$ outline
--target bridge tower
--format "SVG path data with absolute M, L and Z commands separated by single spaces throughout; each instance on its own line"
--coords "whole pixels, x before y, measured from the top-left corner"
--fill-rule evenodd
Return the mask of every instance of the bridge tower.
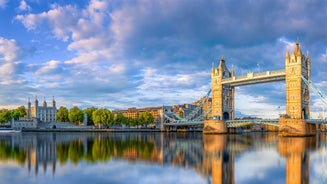
M 310 116 L 310 99 L 308 86 L 304 82 L 301 76 L 304 76 L 308 80 L 310 80 L 310 59 L 308 55 L 304 56 L 301 51 L 299 42 L 297 40 L 296 46 L 291 56 L 288 51 L 286 51 L 285 62 L 285 70 L 286 92 L 286 114 L 292 118 L 297 119 L 308 119 Z
M 234 119 L 234 87 L 230 86 L 229 84 L 225 85 L 222 84 L 223 79 L 228 78 L 234 76 L 234 71 L 230 72 L 227 67 L 225 63 L 224 57 L 222 57 L 220 61 L 219 65 L 216 69 L 212 64 L 211 82 L 212 104 L 211 118 L 204 121 L 203 133 L 226 133 L 228 132 L 226 124 L 224 122 L 225 120 Z
M 295 48 L 291 56 L 288 51 L 286 51 L 285 62 L 285 72 L 286 94 L 286 116 L 279 119 L 279 135 L 311 135 L 315 134 L 315 129 L 314 125 L 306 123 L 306 119 L 310 119 L 310 91 L 308 87 L 302 79 L 302 76 L 308 80 L 310 80 L 310 59 L 308 55 L 309 54 L 303 55 L 301 50 L 299 41 L 297 40 Z
M 211 79 L 212 85 L 211 83 L 212 95 L 212 114 L 213 119 L 225 120 L 234 119 L 234 88 L 229 85 L 223 85 L 222 82 L 223 79 L 233 77 L 231 76 L 235 74 L 233 69 L 232 72 L 229 71 L 225 63 L 224 57 L 222 57 L 220 61 L 218 68 L 214 68 L 214 64 L 213 63 L 212 70 Z

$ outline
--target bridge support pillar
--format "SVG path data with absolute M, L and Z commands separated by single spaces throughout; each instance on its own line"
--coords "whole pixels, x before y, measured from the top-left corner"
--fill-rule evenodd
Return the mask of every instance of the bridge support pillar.
M 205 134 L 209 134 L 211 133 L 216 134 L 214 133 L 219 134 L 228 133 L 227 125 L 225 124 L 223 120 L 216 120 L 212 119 L 210 120 L 205 120 L 204 123 L 203 133 Z
M 314 124 L 312 124 L 306 123 L 306 120 L 304 119 L 300 119 L 284 118 L 280 118 L 279 121 L 279 130 L 278 135 L 281 136 L 312 136 L 316 134 L 316 128 Z

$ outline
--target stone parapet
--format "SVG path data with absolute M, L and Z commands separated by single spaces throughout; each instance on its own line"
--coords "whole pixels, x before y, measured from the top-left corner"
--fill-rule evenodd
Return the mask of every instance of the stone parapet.
M 218 134 L 228 133 L 227 125 L 223 122 L 225 121 L 219 120 L 205 120 L 204 123 L 203 133 L 206 134 L 211 134 L 209 133 Z
M 316 134 L 316 128 L 314 124 L 312 124 L 306 123 L 305 119 L 298 119 L 284 118 L 280 118 L 279 121 L 279 130 L 278 135 L 281 136 L 312 136 Z

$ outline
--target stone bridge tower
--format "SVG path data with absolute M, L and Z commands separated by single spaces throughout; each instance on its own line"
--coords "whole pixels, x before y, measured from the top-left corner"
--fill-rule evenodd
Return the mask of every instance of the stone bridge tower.
M 299 41 L 297 41 L 294 51 L 291 55 L 286 50 L 285 63 L 285 72 L 286 94 L 286 116 L 279 119 L 279 135 L 285 136 L 292 135 L 302 136 L 303 135 L 314 135 L 316 132 L 315 125 L 306 123 L 306 119 L 310 119 L 310 92 L 309 88 L 305 83 L 302 78 L 302 76 L 309 81 L 310 79 L 310 59 L 308 55 L 303 55 L 301 51 Z
M 287 50 L 286 52 L 285 61 L 285 70 L 286 92 L 286 114 L 290 117 L 296 119 L 306 119 L 310 118 L 310 102 L 309 89 L 302 79 L 302 76 L 309 80 L 310 80 L 310 59 L 308 55 L 304 56 L 301 51 L 299 42 L 297 40 L 296 46 L 293 53 L 290 56 Z
M 212 67 L 211 81 L 212 83 L 211 90 L 212 88 L 212 111 L 211 116 L 212 114 L 213 119 L 224 120 L 234 119 L 234 88 L 229 85 L 223 85 L 222 82 L 223 79 L 233 77 L 231 76 L 235 74 L 233 69 L 232 72 L 229 71 L 225 63 L 224 57 L 222 57 L 219 64 L 218 68 L 214 68 L 214 64 Z

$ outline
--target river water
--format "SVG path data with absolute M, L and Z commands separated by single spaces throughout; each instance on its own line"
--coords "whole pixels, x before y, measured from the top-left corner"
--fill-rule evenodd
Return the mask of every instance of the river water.
M 321 134 L 314 137 L 297 137 L 289 138 L 279 137 L 274 133 L 262 133 L 223 135 L 202 135 L 202 133 L 90 133 L 34 133 L 23 132 L 19 133 L 0 133 L 0 183 L 58 183 L 62 184 L 81 183 L 202 183 L 294 183 L 327 183 L 327 153 L 326 148 L 327 134 Z

